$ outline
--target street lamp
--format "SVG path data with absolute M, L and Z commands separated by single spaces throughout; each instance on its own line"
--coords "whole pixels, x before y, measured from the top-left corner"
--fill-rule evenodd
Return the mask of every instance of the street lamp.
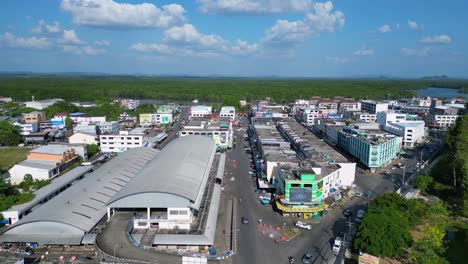
M 116 251 L 115 251 L 118 246 L 119 245 L 115 245 L 113 249 L 113 254 L 115 260 L 116 257 Z

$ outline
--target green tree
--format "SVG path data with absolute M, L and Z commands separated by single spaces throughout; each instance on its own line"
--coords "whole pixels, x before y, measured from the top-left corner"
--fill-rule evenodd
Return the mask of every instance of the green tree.
M 411 238 L 408 220 L 406 216 L 395 208 L 388 207 L 382 210 L 370 210 L 364 218 L 359 226 L 355 241 L 355 248 L 374 255 L 384 257 L 389 257 L 400 256 L 405 248 L 408 248 L 411 242 Z
M 68 113 L 81 111 L 79 107 L 74 105 L 69 102 L 65 101 L 59 101 L 54 104 L 50 106 L 45 109 L 46 116 L 48 119 L 52 118 L 55 114 L 60 113 L 64 113 L 64 112 Z
M 433 182 L 433 178 L 431 176 L 427 175 L 419 175 L 417 176 L 416 176 L 414 184 L 415 184 L 415 187 L 419 189 L 422 193 L 426 193 L 426 192 Z
M 426 224 L 422 226 L 420 233 L 420 237 L 414 244 L 411 249 L 410 257 L 417 263 L 423 264 L 427 263 L 431 264 L 432 263 L 437 264 L 444 263 L 448 263 L 448 261 L 442 257 L 445 251 L 444 244 L 444 238 L 445 234 L 444 230 L 436 225 L 426 223 Z
M 65 128 L 68 128 L 66 129 L 71 130 L 73 127 L 73 121 L 68 115 L 65 119 Z
M 94 144 L 89 144 L 85 147 L 87 147 L 87 150 L 88 158 L 90 158 L 97 154 L 100 150 L 98 145 Z
M 22 142 L 22 138 L 20 134 L 20 129 L 18 126 L 14 126 L 9 123 L 7 122 L 9 121 L 1 121 L 0 124 L 0 145 L 13 146 L 15 146 Z
M 29 192 L 34 183 L 34 180 L 31 174 L 25 174 L 23 180 L 18 186 L 26 192 Z

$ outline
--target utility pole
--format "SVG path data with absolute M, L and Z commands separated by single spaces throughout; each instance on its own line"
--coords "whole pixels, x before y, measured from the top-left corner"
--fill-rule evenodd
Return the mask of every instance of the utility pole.
M 405 180 L 406 166 L 404 166 L 403 169 L 403 181 L 402 186 L 405 186 L 406 185 Z

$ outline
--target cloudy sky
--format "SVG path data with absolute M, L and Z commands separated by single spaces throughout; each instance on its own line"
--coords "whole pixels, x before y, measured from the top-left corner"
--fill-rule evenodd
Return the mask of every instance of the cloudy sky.
M 444 74 L 454 77 L 468 77 L 468 19 L 466 15 L 468 0 L 335 0 L 331 1 L 295 0 L 42 0 L 2 0 L 0 11 L 0 71 L 67 72 L 97 72 L 123 74 L 187 74 L 194 75 L 340 77 L 381 75 L 404 77 L 415 77 Z

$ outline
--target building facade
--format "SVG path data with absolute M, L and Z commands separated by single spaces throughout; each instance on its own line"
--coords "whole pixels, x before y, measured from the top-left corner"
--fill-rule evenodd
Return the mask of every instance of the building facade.
M 388 103 L 372 101 L 373 100 L 362 100 L 360 101 L 361 105 L 361 109 L 363 112 L 367 112 L 372 114 L 376 114 L 379 112 L 383 112 L 388 111 Z
M 102 152 L 110 153 L 115 152 L 117 153 L 125 151 L 132 148 L 143 147 L 148 147 L 148 143 L 147 136 L 144 129 L 140 128 L 137 128 L 130 131 L 120 131 L 119 134 L 105 135 L 100 135 L 99 139 Z

